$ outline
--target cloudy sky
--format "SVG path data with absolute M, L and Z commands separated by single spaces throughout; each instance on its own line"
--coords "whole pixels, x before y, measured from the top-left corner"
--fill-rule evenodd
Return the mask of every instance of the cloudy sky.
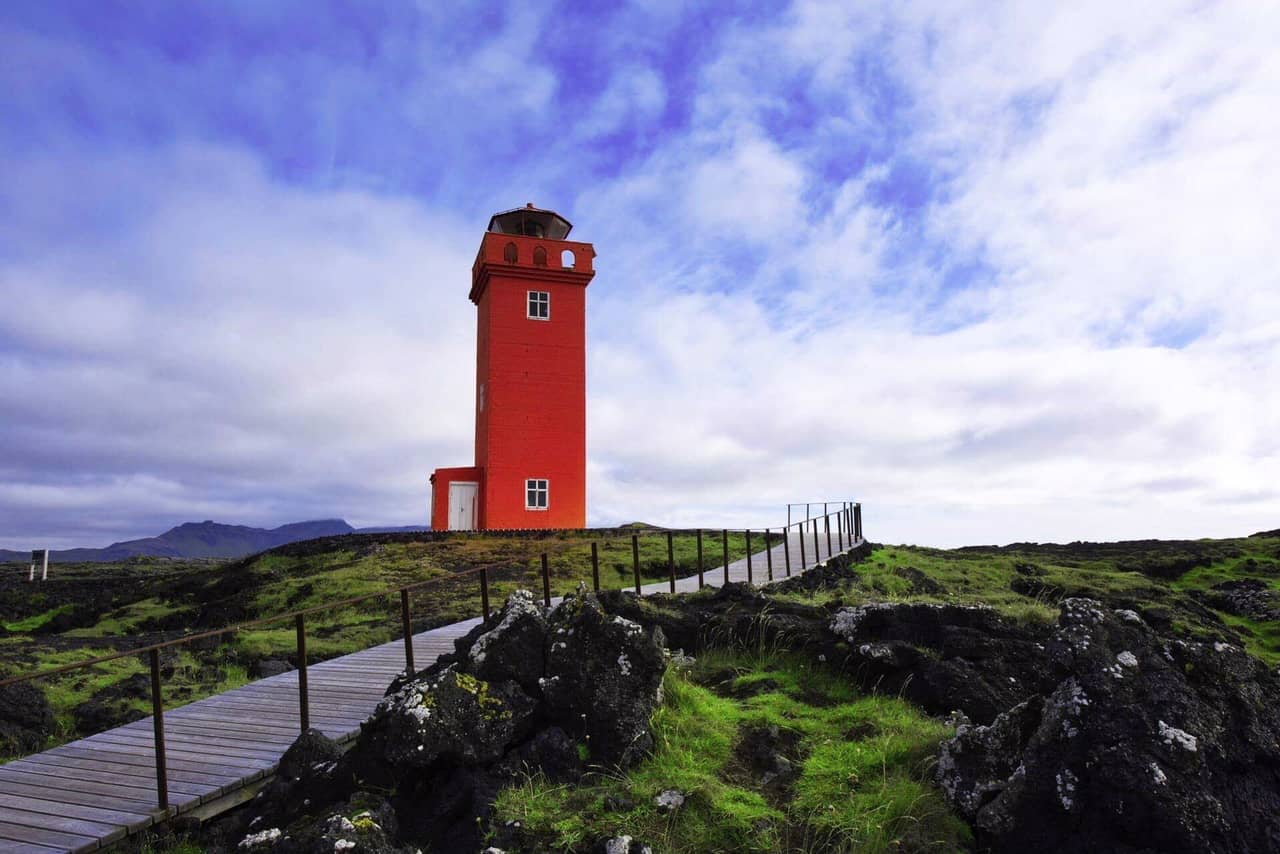
M 92 2 L 4 3 L 0 33 L 0 547 L 100 545 L 204 518 L 262 526 L 339 515 L 358 525 L 425 522 L 431 468 L 471 462 L 475 330 L 468 269 L 490 213 L 530 202 L 563 212 L 599 253 L 589 297 L 590 522 L 776 525 L 788 500 L 859 498 L 872 539 L 926 544 L 1237 535 L 1280 525 L 1280 11 L 1264 3 L 975 2 L 549 3 Z

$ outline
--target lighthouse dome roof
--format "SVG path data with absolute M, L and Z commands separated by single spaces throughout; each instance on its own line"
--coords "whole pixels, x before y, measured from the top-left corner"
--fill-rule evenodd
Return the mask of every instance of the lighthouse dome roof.
M 491 218 L 487 230 L 496 233 L 521 235 L 559 240 L 565 240 L 572 228 L 572 224 L 562 216 L 551 210 L 537 208 L 531 202 L 525 206 L 494 214 Z

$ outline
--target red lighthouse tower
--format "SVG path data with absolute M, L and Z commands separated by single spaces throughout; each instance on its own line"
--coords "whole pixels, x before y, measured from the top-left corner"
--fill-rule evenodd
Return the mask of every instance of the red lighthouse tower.
M 478 308 L 475 463 L 472 467 L 437 469 L 432 476 L 432 527 L 437 530 L 579 528 L 586 525 L 586 289 L 594 275 L 592 244 L 566 241 L 572 226 L 563 216 L 529 205 L 492 216 L 473 267 L 470 298 Z

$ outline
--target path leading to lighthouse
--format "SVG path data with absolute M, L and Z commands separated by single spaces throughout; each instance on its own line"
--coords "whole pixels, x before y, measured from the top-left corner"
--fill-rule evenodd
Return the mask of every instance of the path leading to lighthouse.
M 0 852 L 36 853 L 93 851 L 167 818 L 156 806 L 153 721 L 148 718 L 0 766 Z M 281 756 L 298 735 L 298 673 L 288 672 L 165 712 L 164 722 L 171 815 L 227 802 L 273 772 Z M 398 640 L 308 667 L 310 724 L 339 742 L 352 739 L 384 694 L 387 685 L 405 669 L 404 642 Z M 765 584 L 770 559 L 775 580 L 783 578 L 788 555 L 795 574 L 830 558 L 826 537 L 806 540 L 803 567 L 798 533 L 782 543 L 730 564 L 728 575 L 731 581 L 747 581 L 750 559 L 755 584 Z M 413 640 L 415 662 L 421 668 L 454 649 L 454 642 L 481 622 L 476 618 L 419 633 Z M 704 572 L 706 586 L 719 586 L 726 578 L 722 564 Z M 677 592 L 697 590 L 698 576 L 677 579 Z M 668 592 L 669 581 L 642 586 L 644 594 Z

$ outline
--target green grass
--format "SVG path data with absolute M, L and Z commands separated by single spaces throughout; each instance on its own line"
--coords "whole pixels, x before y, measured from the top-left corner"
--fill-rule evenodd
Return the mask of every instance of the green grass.
M 928 781 L 938 742 L 951 731 L 896 698 L 860 696 L 841 676 L 788 654 L 707 652 L 690 672 L 669 671 L 664 684 L 665 702 L 652 719 L 657 745 L 654 755 L 625 774 L 600 773 L 577 787 L 552 785 L 535 775 L 499 794 L 495 822 L 520 821 L 528 833 L 554 850 L 568 848 L 601 836 L 626 833 L 664 851 L 895 851 L 899 842 L 917 850 L 954 850 L 970 841 L 965 825 L 949 813 L 940 795 Z M 796 761 L 803 764 L 788 799 L 762 790 L 734 750 L 745 730 L 772 725 L 792 735 Z M 661 814 L 652 799 L 667 788 L 680 788 L 688 800 L 674 816 Z
M 6 622 L 2 624 L 5 630 L 12 633 L 29 633 L 37 631 L 59 616 L 72 610 L 73 606 L 68 603 L 53 609 L 21 619 L 10 622 Z
M 817 604 L 847 605 L 881 601 L 987 605 L 1019 623 L 1045 625 L 1055 623 L 1062 597 L 1085 596 L 1128 606 L 1161 606 L 1175 614 L 1175 629 L 1188 638 L 1208 638 L 1222 634 L 1222 626 L 1200 615 L 1197 595 L 1224 581 L 1258 577 L 1280 592 L 1280 540 L 1266 537 L 1233 540 L 1135 546 L 1130 554 L 1121 545 L 1081 549 L 1085 557 L 1073 556 L 1067 547 L 1030 546 L 1007 549 L 940 550 L 910 546 L 878 546 L 849 582 L 822 591 L 782 594 L 778 598 Z M 1280 664 L 1280 623 L 1260 621 L 1217 611 L 1224 626 L 1239 633 L 1249 652 L 1271 665 Z M 1154 567 L 1198 549 L 1207 563 L 1168 578 L 1145 574 L 1134 567 Z M 941 586 L 937 592 L 922 592 L 910 578 L 914 570 Z M 1015 582 L 1024 585 L 1024 593 L 1014 590 Z

